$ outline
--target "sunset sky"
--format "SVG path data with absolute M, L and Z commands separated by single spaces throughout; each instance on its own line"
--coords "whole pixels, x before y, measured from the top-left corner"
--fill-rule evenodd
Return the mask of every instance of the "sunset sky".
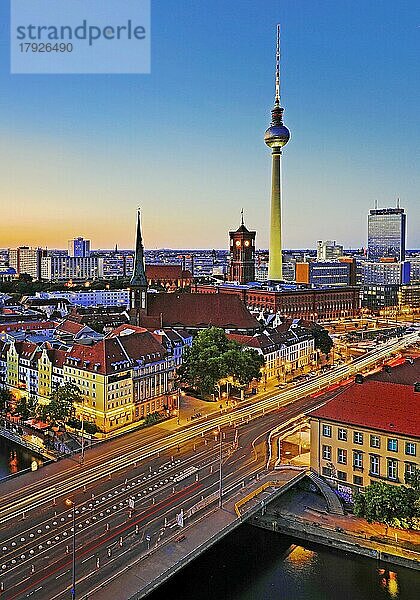
M 227 248 L 227 231 L 238 225 L 242 206 L 247 226 L 257 230 L 257 246 L 268 247 L 270 153 L 263 140 L 274 98 L 275 23 L 282 25 L 282 95 L 285 122 L 293 136 L 284 153 L 283 237 L 286 248 L 314 247 L 317 239 L 332 239 L 352 248 L 366 245 L 367 213 L 377 199 L 379 207 L 394 206 L 398 195 L 408 215 L 408 248 L 420 248 L 420 134 L 419 101 L 420 12 L 418 1 L 314 0 L 153 0 L 152 5 L 152 73 L 148 75 L 9 75 L 9 29 L 0 27 L 0 248 L 24 244 L 64 248 L 69 238 L 80 235 L 91 238 L 93 248 L 134 247 L 135 209 L 142 206 L 145 244 L 149 248 Z M 2 25 L 9 22 L 7 2 L 2 1 L 0 11 Z

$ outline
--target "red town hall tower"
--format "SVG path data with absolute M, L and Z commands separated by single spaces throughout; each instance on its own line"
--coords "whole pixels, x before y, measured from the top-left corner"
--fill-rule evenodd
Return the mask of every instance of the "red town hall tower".
M 229 281 L 236 281 L 242 284 L 255 281 L 255 242 L 256 232 L 248 230 L 244 224 L 243 212 L 242 210 L 241 224 L 237 231 L 229 231 L 230 242 L 229 277 Z

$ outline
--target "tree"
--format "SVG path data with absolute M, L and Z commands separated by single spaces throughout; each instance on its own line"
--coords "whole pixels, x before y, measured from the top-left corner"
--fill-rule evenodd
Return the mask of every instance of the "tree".
M 420 496 L 418 491 L 412 487 L 391 485 L 383 482 L 374 482 L 365 488 L 364 492 L 356 495 L 354 503 L 354 511 L 357 516 L 365 518 L 369 522 L 374 522 L 383 523 L 388 526 L 407 528 L 412 526 L 413 521 L 420 517 Z
M 20 416 L 22 420 L 27 420 L 33 414 L 34 408 L 34 403 L 30 400 L 25 397 L 21 397 L 16 404 L 15 414 Z
M 4 388 L 5 389 L 0 389 L 0 410 L 3 411 L 7 409 L 8 409 L 9 405 L 13 398 L 13 397 L 12 393 L 8 390 Z
M 43 414 L 43 420 L 48 420 L 52 422 L 66 422 L 74 414 L 74 403 L 78 403 L 82 402 L 82 395 L 78 387 L 70 382 L 66 382 L 54 391 L 51 396 L 49 404 L 40 406 L 40 410 Z
M 314 336 L 315 340 L 315 348 L 320 350 L 324 354 L 325 354 L 327 357 L 333 346 L 333 340 L 329 335 L 328 331 L 319 325 L 315 325 L 311 331 Z
M 259 379 L 261 375 L 261 369 L 265 361 L 255 350 L 242 348 L 237 342 L 229 340 L 222 329 L 212 327 L 200 332 L 193 341 L 192 347 L 186 350 L 183 363 L 178 372 L 181 381 L 199 390 L 201 394 L 210 394 L 214 392 L 219 381 L 226 378 L 231 378 L 240 385 L 246 385 L 253 379 Z

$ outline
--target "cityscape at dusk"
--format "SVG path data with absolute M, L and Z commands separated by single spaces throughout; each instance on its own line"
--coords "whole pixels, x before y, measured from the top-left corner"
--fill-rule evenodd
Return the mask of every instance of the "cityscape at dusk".
M 0 600 L 177 600 L 273 600 L 413 600 L 418 598 L 420 560 L 420 247 L 418 76 L 420 16 L 417 3 L 286 0 L 213 2 L 149 0 L 12 0 L 0 6 L 0 130 L 4 139 L 0 159 Z
M 0 126 L 2 136 L 0 194 L 10 205 L 0 223 L 3 247 L 25 244 L 64 249 L 67 239 L 80 234 L 92 239 L 95 248 L 132 248 L 131 222 L 133 207 L 142 206 L 147 227 L 145 238 L 148 248 L 224 248 L 226 224 L 236 222 L 242 206 L 258 234 L 257 247 L 268 248 L 267 220 L 269 191 L 267 153 L 260 135 L 273 94 L 271 45 L 275 23 L 281 22 L 284 45 L 282 61 L 283 96 L 293 140 L 287 148 L 284 215 L 284 245 L 288 248 L 310 247 L 319 239 L 340 239 L 346 248 L 364 246 L 366 229 L 364 216 L 377 200 L 380 207 L 394 206 L 397 196 L 412 217 L 408 232 L 408 248 L 420 248 L 419 229 L 413 225 L 419 221 L 418 119 L 416 102 L 420 93 L 418 72 L 419 20 L 417 3 L 328 1 L 313 3 L 303 0 L 266 1 L 262 16 L 260 4 L 254 0 L 214 1 L 211 10 L 201 3 L 160 1 L 153 3 L 152 71 L 150 75 L 9 75 L 8 52 L 8 1 L 0 6 L 3 23 L 0 64 L 1 105 Z M 108 222 L 119 211 L 111 230 Z

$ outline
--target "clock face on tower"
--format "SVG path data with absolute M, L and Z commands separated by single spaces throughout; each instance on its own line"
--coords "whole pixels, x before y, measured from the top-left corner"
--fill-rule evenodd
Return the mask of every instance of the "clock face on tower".
M 250 243 L 247 239 L 244 243 L 247 248 L 250 244 Z
M 237 247 L 240 247 L 241 245 L 241 241 L 239 240 L 238 239 L 235 243 Z

